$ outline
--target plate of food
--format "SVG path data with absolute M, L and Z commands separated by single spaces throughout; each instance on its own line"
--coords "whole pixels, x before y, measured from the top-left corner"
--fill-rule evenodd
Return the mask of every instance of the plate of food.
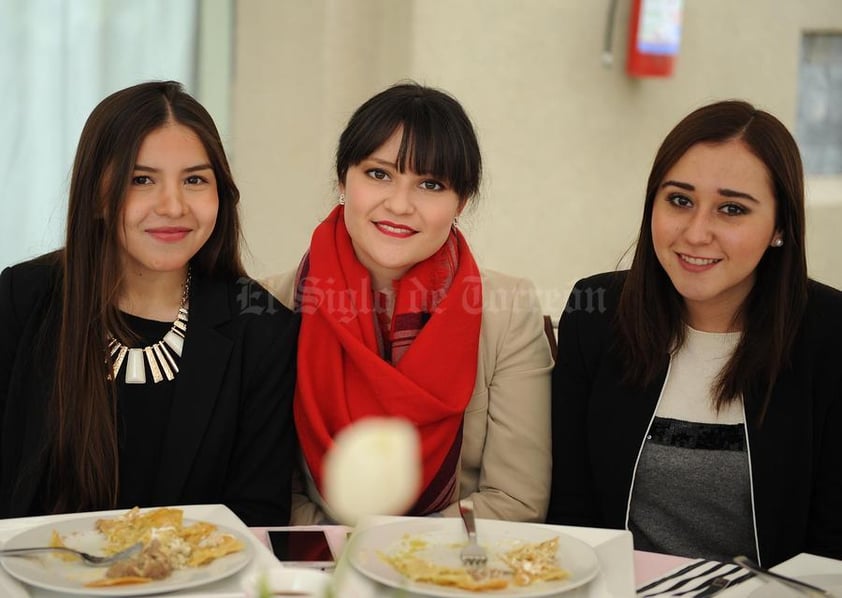
M 110 555 L 139 542 L 144 546 L 138 554 L 107 567 L 94 567 L 84 564 L 75 556 L 56 551 L 27 556 L 7 556 L 0 559 L 2 565 L 10 575 L 30 585 L 59 592 L 92 596 L 132 596 L 164 593 L 202 585 L 226 578 L 244 568 L 253 557 L 253 549 L 248 541 L 240 532 L 205 521 L 184 519 L 182 509 L 164 508 L 144 510 L 135 508 L 117 516 L 83 515 L 30 528 L 9 539 L 3 548 L 21 548 L 33 546 L 65 546 L 93 554 Z
M 427 595 L 445 597 L 474 596 L 478 593 L 535 598 L 554 595 L 579 587 L 591 581 L 599 572 L 598 558 L 593 548 L 581 540 L 540 525 L 481 519 L 477 521 L 477 538 L 488 554 L 487 565 L 477 570 L 467 569 L 461 562 L 459 555 L 467 540 L 461 520 L 457 518 L 429 518 L 383 524 L 361 530 L 353 536 L 347 548 L 351 564 L 362 574 L 385 585 Z

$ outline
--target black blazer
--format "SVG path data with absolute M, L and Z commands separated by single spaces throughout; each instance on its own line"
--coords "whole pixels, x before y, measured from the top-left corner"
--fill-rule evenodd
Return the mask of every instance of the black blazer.
M 761 562 L 769 567 L 804 551 L 842 559 L 842 292 L 811 280 L 807 308 L 796 340 L 790 366 L 778 377 L 764 423 L 757 427 L 758 401 L 746 400 L 748 445 L 752 478 L 756 534 Z M 560 320 L 558 356 L 553 375 L 553 476 L 548 521 L 554 523 L 625 529 L 636 459 L 663 386 L 669 359 L 665 353 L 660 379 L 645 389 L 632 389 L 621 384 L 623 370 L 612 322 L 625 272 L 596 275 L 576 284 Z
M 154 505 L 224 503 L 249 525 L 286 525 L 289 519 L 291 471 L 296 443 L 292 414 L 296 348 L 299 319 L 253 280 L 217 281 L 194 276 L 191 285 L 189 324 L 175 385 L 172 408 L 153 496 Z M 45 335 L 47 343 L 54 342 L 54 293 L 60 272 L 52 256 L 45 257 L 5 269 L 0 276 L 0 448 L 0 518 L 37 514 L 37 493 L 46 468 L 40 453 L 46 439 L 45 421 L 54 364 L 33 357 L 35 343 Z

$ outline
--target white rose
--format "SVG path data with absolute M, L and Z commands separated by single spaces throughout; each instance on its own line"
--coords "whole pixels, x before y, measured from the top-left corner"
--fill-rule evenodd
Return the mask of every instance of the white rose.
M 372 417 L 359 420 L 341 431 L 334 439 L 334 444 L 325 456 L 323 467 L 323 484 L 324 498 L 333 516 L 339 521 L 348 525 L 355 525 L 358 520 L 368 515 L 403 515 L 417 500 L 421 482 L 421 456 L 419 435 L 412 423 L 400 418 Z

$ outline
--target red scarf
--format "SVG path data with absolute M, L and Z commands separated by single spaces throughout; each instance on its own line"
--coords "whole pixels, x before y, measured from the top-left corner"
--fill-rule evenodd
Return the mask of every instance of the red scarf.
M 422 493 L 410 514 L 425 514 L 445 508 L 455 497 L 463 414 L 472 394 L 476 378 L 482 299 L 480 272 L 461 233 L 454 229 L 449 239 L 437 253 L 411 268 L 395 286 L 396 294 L 391 329 L 381 331 L 390 348 L 392 363 L 381 358 L 371 280 L 367 270 L 358 261 L 344 223 L 343 208 L 339 205 L 314 232 L 309 253 L 301 263 L 295 303 L 303 315 L 298 346 L 298 375 L 294 406 L 295 420 L 303 453 L 317 487 L 322 489 L 322 460 L 337 433 L 352 422 L 368 416 L 400 416 L 414 423 L 421 437 L 423 468 Z

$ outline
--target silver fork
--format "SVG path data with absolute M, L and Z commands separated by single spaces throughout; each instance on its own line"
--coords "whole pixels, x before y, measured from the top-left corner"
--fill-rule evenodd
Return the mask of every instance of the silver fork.
M 782 584 L 803 595 L 820 598 L 834 598 L 834 595 L 828 591 L 799 580 L 782 575 L 761 567 L 749 558 L 745 556 L 741 555 L 733 558 L 733 562 L 754 573 L 763 581 L 773 581 Z
M 127 548 L 110 556 L 102 556 L 94 555 L 81 551 L 66 547 L 28 547 L 22 548 L 0 549 L 0 557 L 11 556 L 23 556 L 39 552 L 56 551 L 70 553 L 78 556 L 87 564 L 93 566 L 107 566 L 115 562 L 129 557 L 139 552 L 142 548 L 142 543 L 137 543 Z
M 463 564 L 470 569 L 477 569 L 486 565 L 488 559 L 486 550 L 477 543 L 473 501 L 467 499 L 459 501 L 459 511 L 465 526 L 468 537 L 468 542 L 462 549 L 460 553 L 460 557 Z

